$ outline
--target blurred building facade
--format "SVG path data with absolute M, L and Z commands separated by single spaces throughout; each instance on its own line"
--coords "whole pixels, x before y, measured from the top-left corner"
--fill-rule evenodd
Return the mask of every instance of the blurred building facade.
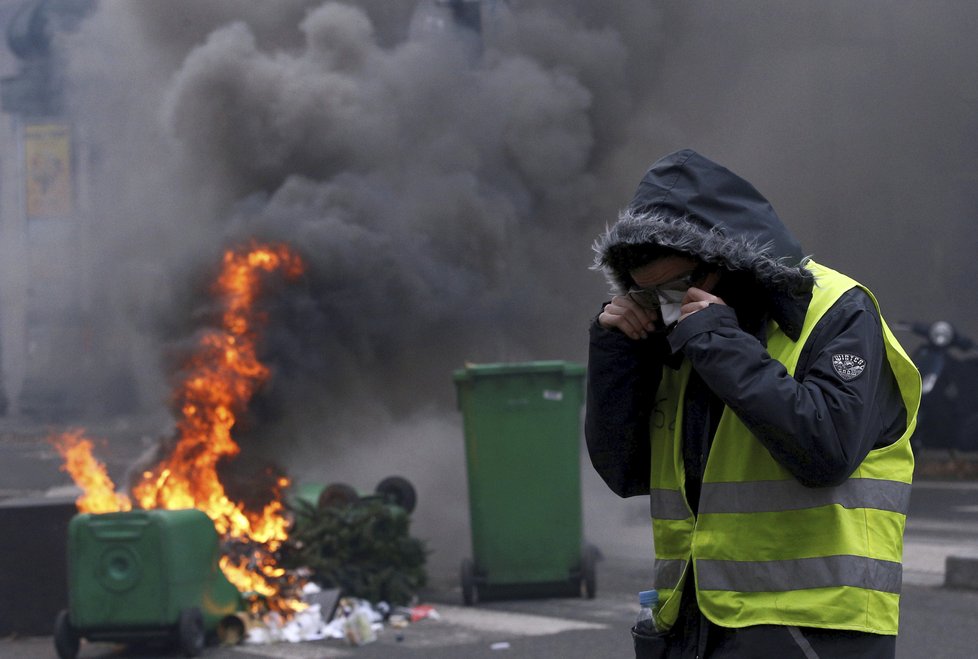
M 90 271 L 93 230 L 90 199 L 91 146 L 66 111 L 65 64 L 54 45 L 59 36 L 70 33 L 94 6 L 94 0 L 0 0 L 0 21 L 5 47 L 0 50 L 0 145 L 0 246 L 3 264 L 0 279 L 0 379 L 8 413 L 49 421 L 76 418 L 91 411 L 102 382 L 101 366 L 95 363 L 95 344 L 99 339 L 92 330 L 93 305 L 98 293 L 92 288 Z

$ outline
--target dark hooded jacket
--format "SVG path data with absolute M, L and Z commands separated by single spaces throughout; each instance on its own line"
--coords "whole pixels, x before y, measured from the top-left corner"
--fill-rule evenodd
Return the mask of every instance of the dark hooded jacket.
M 595 242 L 596 266 L 605 270 L 615 292 L 626 292 L 633 284 L 628 272 L 614 267 L 614 256 L 638 246 L 651 244 L 694 256 L 730 271 L 750 275 L 757 285 L 753 293 L 759 294 L 782 329 L 795 340 L 798 336 L 811 295 L 814 278 L 804 267 L 805 259 L 800 245 L 783 224 L 768 201 L 747 181 L 691 150 L 683 150 L 661 159 L 652 166 L 640 183 L 634 197 L 615 225 Z
M 901 397 L 886 357 L 879 314 L 871 299 L 859 289 L 850 290 L 821 318 L 803 349 L 793 377 L 765 351 L 767 323 L 772 319 L 789 338 L 798 340 L 816 281 L 805 267 L 805 253 L 766 200 L 749 182 L 690 149 L 664 156 L 649 169 L 620 219 L 595 242 L 595 267 L 604 271 L 616 295 L 634 286 L 628 271 L 656 253 L 682 253 L 720 267 L 723 275 L 713 292 L 726 302 L 694 313 L 670 329 L 637 341 L 592 322 L 588 367 L 586 435 L 591 463 L 613 491 L 623 497 L 648 494 L 650 483 L 649 419 L 663 368 L 677 368 L 686 359 L 693 367 L 683 403 L 683 448 L 687 498 L 696 511 L 703 469 L 723 406 L 729 406 L 784 467 L 806 486 L 832 486 L 845 480 L 872 449 L 899 439 L 907 424 Z M 746 630 L 725 630 L 708 623 L 695 606 L 695 593 L 687 592 L 677 630 L 684 630 L 672 656 L 738 656 L 724 651 L 746 640 Z M 820 656 L 893 656 L 894 638 L 847 632 L 805 630 Z M 800 656 L 796 630 L 761 626 L 750 631 L 752 647 L 771 642 L 771 652 L 751 656 Z M 856 380 L 845 380 L 832 366 L 832 355 L 855 354 L 865 358 L 866 369 Z

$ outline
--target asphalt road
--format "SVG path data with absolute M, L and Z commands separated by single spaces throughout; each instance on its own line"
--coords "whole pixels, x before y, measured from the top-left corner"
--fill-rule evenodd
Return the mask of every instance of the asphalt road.
M 202 656 L 208 659 L 283 658 L 346 658 L 375 659 L 391 657 L 523 659 L 549 657 L 601 659 L 632 656 L 628 629 L 635 612 L 636 592 L 649 584 L 651 548 L 645 501 L 621 501 L 608 493 L 586 465 L 582 465 L 583 512 L 586 538 L 600 549 L 604 558 L 598 565 L 598 583 L 596 599 L 564 598 L 481 603 L 474 607 L 463 607 L 457 576 L 458 559 L 470 551 L 465 529 L 450 528 L 454 541 L 438 540 L 429 569 L 432 581 L 421 600 L 434 606 L 440 618 L 421 620 L 402 630 L 386 627 L 374 643 L 354 648 L 339 640 L 207 648 Z M 914 486 L 906 540 L 905 578 L 897 656 L 902 659 L 974 656 L 978 645 L 978 591 L 943 588 L 944 559 L 949 555 L 978 556 L 978 483 L 917 480 Z M 26 487 L 64 485 L 64 475 L 57 470 L 57 457 L 48 449 L 22 434 L 0 440 L 0 497 L 11 496 Z M 132 657 L 153 658 L 180 656 L 173 648 L 159 647 L 142 648 L 85 642 L 82 646 L 81 659 Z M 0 657 L 27 659 L 55 656 L 51 637 L 0 639 Z M 441 510 L 418 526 L 424 534 L 457 517 L 457 510 Z M 423 512 L 426 492 L 420 491 L 419 513 Z M 454 504 L 466 508 L 463 495 Z

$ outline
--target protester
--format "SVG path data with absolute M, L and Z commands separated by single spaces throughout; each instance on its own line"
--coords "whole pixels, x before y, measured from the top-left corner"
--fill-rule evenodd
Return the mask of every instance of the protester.
M 881 317 L 875 297 L 863 285 L 807 257 L 765 198 L 746 180 L 693 151 L 685 149 L 662 158 L 650 167 L 626 211 L 595 243 L 595 267 L 604 271 L 615 293 L 591 325 L 586 432 L 591 463 L 612 490 L 622 497 L 649 495 L 655 555 L 654 586 L 659 592 L 655 637 L 636 637 L 637 657 L 824 657 L 894 657 L 898 625 L 903 533 L 914 466 L 909 439 L 915 425 L 920 393 L 919 374 Z

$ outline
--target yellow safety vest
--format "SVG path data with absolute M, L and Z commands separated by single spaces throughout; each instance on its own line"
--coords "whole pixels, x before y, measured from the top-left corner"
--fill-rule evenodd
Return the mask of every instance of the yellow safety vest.
M 655 586 L 661 594 L 657 622 L 666 629 L 676 622 L 685 579 L 694 577 L 698 604 L 704 615 L 718 625 L 736 628 L 760 624 L 793 625 L 897 634 L 902 571 L 903 537 L 914 463 L 909 440 L 915 426 L 921 389 L 919 372 L 883 321 L 883 334 L 887 357 L 898 384 L 907 414 L 907 429 L 894 444 L 871 451 L 846 482 L 834 487 L 805 488 L 780 465 L 729 408 L 724 408 L 706 464 L 698 513 L 695 517 L 684 495 L 682 402 L 690 370 L 687 360 L 679 370 L 665 369 L 651 421 L 652 460 L 651 501 L 655 555 Z M 852 279 L 810 261 L 816 284 L 799 341 L 792 341 L 771 323 L 767 351 L 793 374 L 802 349 L 819 320 L 845 292 L 859 285 L 878 304 L 870 292 Z

